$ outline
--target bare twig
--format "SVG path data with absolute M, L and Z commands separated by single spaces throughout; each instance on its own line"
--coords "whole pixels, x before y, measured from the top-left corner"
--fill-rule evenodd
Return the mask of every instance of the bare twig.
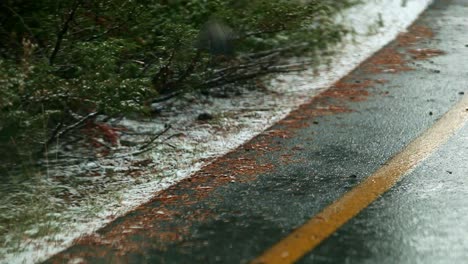
M 280 53 L 292 50 L 294 49 L 303 48 L 307 47 L 308 43 L 304 42 L 305 43 L 301 43 L 285 47 L 268 50 L 254 53 L 245 54 L 240 56 L 239 58 L 242 59 L 252 59 L 261 57 L 274 53 Z
M 280 54 L 278 53 L 272 53 L 267 56 L 263 57 L 260 59 L 256 61 L 249 63 L 236 65 L 224 68 L 214 70 L 213 74 L 221 74 L 225 72 L 232 71 L 249 68 L 250 67 L 254 67 L 263 64 L 267 64 L 275 62 L 277 59 L 276 57 Z
M 161 136 L 171 129 L 171 126 L 169 125 L 165 127 L 165 129 L 157 134 L 151 139 L 143 145 L 136 151 L 129 153 L 124 154 L 115 156 L 115 158 L 123 158 L 125 157 L 139 155 L 149 151 L 150 149 L 151 151 L 151 145 Z
M 151 146 L 157 139 L 168 131 L 172 127 L 169 125 L 165 127 L 165 129 L 157 134 L 146 143 L 138 148 L 141 150 L 145 149 Z
M 275 34 L 286 30 L 287 29 L 283 26 L 281 26 L 281 27 L 277 29 L 267 30 L 262 30 L 253 32 L 249 32 L 242 35 L 237 39 L 242 39 L 250 37 L 254 37 L 259 35 L 270 34 Z
M 173 92 L 169 94 L 158 97 L 151 100 L 150 99 L 151 103 L 159 103 L 167 101 L 181 94 L 181 91 L 176 91 L 178 92 Z
M 94 138 L 90 138 L 90 140 L 91 140 L 97 144 L 102 146 L 108 149 L 109 150 L 113 150 L 114 148 L 110 145 L 98 139 Z
M 175 137 L 184 136 L 185 134 L 180 132 L 178 133 L 176 133 L 171 135 L 165 139 L 166 141 L 171 139 Z
M 228 84 L 250 79 L 263 75 L 274 73 L 301 71 L 306 69 L 306 65 L 314 62 L 312 61 L 308 62 L 302 62 L 293 64 L 279 65 L 259 65 L 254 69 L 249 69 L 243 72 L 237 72 L 233 74 L 220 76 L 207 81 L 202 84 L 202 88 L 212 88 L 217 87 Z
M 51 55 L 49 58 L 49 65 L 53 65 L 55 59 L 60 49 L 62 41 L 64 37 L 68 30 L 70 22 L 74 19 L 76 12 L 82 3 L 82 0 L 76 0 L 73 6 L 69 12 L 68 16 L 62 27 L 60 31 L 58 32 L 56 41 Z
M 121 23 L 102 32 L 100 34 L 94 35 L 86 39 L 88 42 L 93 40 L 98 39 L 110 33 L 111 32 L 120 28 L 126 24 L 126 21 L 125 23 Z
M 75 129 L 84 123 L 88 120 L 98 115 L 98 112 L 93 112 L 82 118 L 73 124 L 70 125 L 61 131 L 59 130 L 63 127 L 64 123 L 62 122 L 61 122 L 56 126 L 48 140 L 45 142 L 40 152 L 40 154 L 44 154 L 44 153 L 48 148 L 50 144 L 59 138 L 63 136 L 69 132 Z
M 153 136 L 157 135 L 155 133 L 147 132 L 139 132 L 125 131 L 121 131 L 121 133 L 127 135 L 144 136 Z
M 75 129 L 86 122 L 87 121 L 95 117 L 100 113 L 97 112 L 93 112 L 82 118 L 78 121 L 71 125 L 65 128 L 64 130 L 57 134 L 57 138 L 59 138 L 66 134 L 67 133 Z
M 172 148 L 173 149 L 177 149 L 177 147 L 167 142 L 163 142 L 164 144 Z

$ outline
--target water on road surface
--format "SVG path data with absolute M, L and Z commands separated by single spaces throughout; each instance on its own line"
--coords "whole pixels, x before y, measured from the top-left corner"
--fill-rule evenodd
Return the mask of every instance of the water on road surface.
M 66 263 L 71 259 L 85 263 L 248 263 L 268 251 L 294 231 L 383 167 L 435 124 L 458 103 L 458 108 L 468 113 L 468 105 L 460 105 L 468 90 L 468 0 L 440 0 L 435 2 L 409 30 L 334 86 L 294 112 L 267 131 L 173 187 L 160 193 L 150 202 L 100 230 L 97 235 L 81 239 L 72 247 L 50 259 L 45 263 Z M 372 203 L 343 224 L 336 224 L 337 229 L 328 237 L 299 256 L 299 263 L 461 263 L 468 259 L 468 129 L 465 112 L 445 141 L 432 148 L 427 159 L 421 159 L 401 175 L 401 180 L 382 195 L 377 194 Z M 275 254 L 277 263 L 290 263 L 289 250 Z

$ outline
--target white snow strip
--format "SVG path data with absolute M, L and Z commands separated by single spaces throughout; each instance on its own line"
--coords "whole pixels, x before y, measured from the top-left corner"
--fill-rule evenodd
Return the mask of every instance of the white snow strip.
M 341 19 L 358 33 L 354 40 L 348 39 L 340 47 L 341 51 L 333 56 L 330 69 L 325 65 L 319 67 L 319 75 L 314 74 L 314 69 L 299 73 L 280 74 L 268 81 L 268 90 L 277 92 L 262 94 L 257 91 L 250 92 L 236 98 L 218 99 L 191 105 L 182 110 L 185 114 L 166 117 L 163 121 L 172 125 L 172 133 L 184 133 L 179 137 L 170 138 L 170 142 L 176 149 L 163 144 L 157 146 L 154 152 L 146 156 L 158 161 L 155 170 L 165 172 L 158 175 L 146 175 L 143 183 L 132 182 L 122 183 L 124 188 L 119 191 L 119 199 L 109 200 L 96 198 L 95 201 L 101 208 L 98 213 L 90 217 L 84 214 L 79 206 L 67 210 L 68 217 L 59 225 L 67 227 L 61 233 L 48 237 L 26 241 L 21 246 L 20 252 L 12 253 L 7 247 L 0 249 L 0 263 L 33 263 L 42 261 L 71 245 L 74 239 L 93 232 L 111 221 L 152 198 L 155 193 L 164 189 L 191 175 L 205 165 L 204 159 L 223 155 L 257 135 L 284 117 L 290 112 L 324 89 L 328 88 L 393 39 L 408 27 L 431 2 L 431 0 L 369 0 L 364 4 L 351 8 L 344 13 Z M 160 120 L 144 123 L 124 119 L 121 124 L 136 128 L 140 131 L 159 131 L 164 123 Z M 202 112 L 221 113 L 215 124 L 208 125 L 195 122 L 196 116 Z M 108 166 L 127 168 L 124 160 L 121 165 L 103 160 L 99 163 L 77 165 L 76 170 L 100 165 L 103 170 Z M 375 27 L 379 20 L 384 23 L 384 27 Z M 73 171 L 74 166 L 67 166 L 67 170 Z

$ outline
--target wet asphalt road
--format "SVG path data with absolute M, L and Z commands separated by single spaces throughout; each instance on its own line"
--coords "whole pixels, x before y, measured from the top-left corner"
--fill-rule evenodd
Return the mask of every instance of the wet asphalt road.
M 325 241 L 299 263 L 468 263 L 468 126 L 466 126 L 446 144 L 432 156 L 389 191 L 345 225 L 331 237 Z
M 468 0 L 438 0 L 416 23 L 416 27 L 409 32 L 418 38 L 404 37 L 392 43 L 381 52 L 354 71 L 329 92 L 321 95 L 266 132 L 188 180 L 160 194 L 151 202 L 99 231 L 99 237 L 78 241 L 75 245 L 45 263 L 64 263 L 73 258 L 79 258 L 85 263 L 248 263 L 358 184 L 430 127 L 468 92 Z M 468 126 L 466 125 L 445 144 L 395 186 L 352 219 L 298 262 L 300 263 L 468 263 Z M 240 160 L 251 163 L 257 174 L 235 169 L 229 166 Z M 130 232 L 122 231 L 130 222 L 143 228 Z M 228 176 L 232 180 L 220 182 L 220 178 Z

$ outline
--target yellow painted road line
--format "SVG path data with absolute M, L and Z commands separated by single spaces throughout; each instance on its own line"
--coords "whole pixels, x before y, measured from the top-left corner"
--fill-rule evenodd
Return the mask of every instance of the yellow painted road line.
M 256 264 L 293 263 L 309 252 L 370 204 L 397 183 L 403 176 L 408 174 L 412 170 L 421 162 L 432 154 L 439 147 L 443 144 L 467 122 L 468 118 L 468 96 L 466 95 L 456 105 L 430 128 L 419 137 L 412 142 L 404 149 L 390 160 L 373 174 L 315 216 L 253 261 L 251 262 Z

